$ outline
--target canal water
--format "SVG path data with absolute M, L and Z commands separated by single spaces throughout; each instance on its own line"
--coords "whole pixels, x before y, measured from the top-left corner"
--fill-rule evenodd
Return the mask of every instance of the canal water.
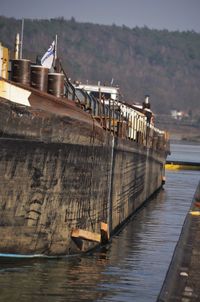
M 160 290 L 173 254 L 174 249 L 180 234 L 183 223 L 190 206 L 195 190 L 200 179 L 200 171 L 166 171 L 166 183 L 163 189 L 152 198 L 133 218 L 124 228 L 119 234 L 114 237 L 111 244 L 106 248 L 91 255 L 57 259 L 0 259 L 0 301 L 19 302 L 31 302 L 40 301 L 45 302 L 74 301 L 114 301 L 123 302 L 127 301 L 146 302 L 155 302 Z M 198 155 L 200 151 L 200 146 L 190 146 L 190 155 L 191 159 L 197 155 L 198 162 L 200 162 Z M 179 151 L 177 151 L 180 155 L 185 160 L 183 154 Z M 175 152 L 177 146 L 172 146 Z M 183 144 L 181 150 L 185 150 Z

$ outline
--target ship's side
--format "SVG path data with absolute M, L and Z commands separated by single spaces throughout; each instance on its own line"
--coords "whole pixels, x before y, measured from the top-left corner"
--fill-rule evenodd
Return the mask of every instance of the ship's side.
M 108 194 L 108 179 L 110 175 L 110 138 L 100 129 L 93 129 L 92 123 L 84 123 L 69 117 L 61 117 L 50 113 L 42 115 L 37 109 L 33 112 L 24 107 L 12 106 L 8 103 L 1 103 L 1 125 L 0 154 L 1 158 L 0 165 L 1 198 L 0 203 L 0 252 L 5 253 L 36 254 L 67 254 L 72 250 L 76 249 L 71 238 L 71 231 L 75 228 L 80 228 L 94 232 L 99 230 L 99 223 L 107 219 L 106 205 Z M 86 250 L 82 246 L 80 250 Z

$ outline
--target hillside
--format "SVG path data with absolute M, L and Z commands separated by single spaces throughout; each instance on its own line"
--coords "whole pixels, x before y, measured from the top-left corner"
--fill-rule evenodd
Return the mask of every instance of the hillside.
M 74 80 L 94 82 L 109 83 L 114 79 L 114 85 L 119 85 L 124 96 L 129 102 L 134 102 L 143 100 L 145 94 L 150 94 L 153 110 L 159 113 L 169 113 L 171 109 L 176 109 L 188 111 L 195 116 L 195 114 L 200 114 L 200 88 L 199 84 L 200 72 L 200 34 L 193 32 L 170 32 L 166 30 L 151 30 L 147 28 L 135 28 L 131 29 L 125 26 L 121 27 L 115 25 L 109 26 L 85 23 L 78 23 L 73 18 L 68 21 L 61 18 L 48 20 L 29 20 L 25 19 L 24 28 L 24 38 L 23 57 L 32 59 L 34 62 L 37 55 L 42 56 L 53 40 L 58 33 L 58 53 L 67 72 L 70 78 Z M 6 46 L 13 50 L 14 41 L 16 33 L 21 31 L 21 21 L 10 18 L 0 17 L 0 41 Z

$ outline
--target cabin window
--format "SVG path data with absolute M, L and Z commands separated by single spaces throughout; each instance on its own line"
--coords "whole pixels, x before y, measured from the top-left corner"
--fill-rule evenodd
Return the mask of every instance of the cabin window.
M 106 99 L 111 99 L 111 94 L 109 93 L 101 92 L 102 99 L 104 97 Z M 91 91 L 91 93 L 95 98 L 99 98 L 99 94 L 101 94 L 99 92 Z

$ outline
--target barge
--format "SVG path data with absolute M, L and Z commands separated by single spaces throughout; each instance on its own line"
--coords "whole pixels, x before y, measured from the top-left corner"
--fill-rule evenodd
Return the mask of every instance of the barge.
M 165 164 L 168 151 L 168 135 L 155 127 L 148 95 L 141 106 L 129 104 L 120 99 L 119 88 L 96 85 L 71 84 L 60 64 L 59 71 L 51 73 L 47 68 L 33 64 L 28 60 L 16 59 L 12 61 L 12 69 L 9 78 L 5 75 L 0 77 L 0 255 L 53 256 L 60 256 L 85 252 L 89 251 L 98 245 L 106 243 L 110 238 L 137 209 L 155 192 L 162 186 L 165 172 Z

